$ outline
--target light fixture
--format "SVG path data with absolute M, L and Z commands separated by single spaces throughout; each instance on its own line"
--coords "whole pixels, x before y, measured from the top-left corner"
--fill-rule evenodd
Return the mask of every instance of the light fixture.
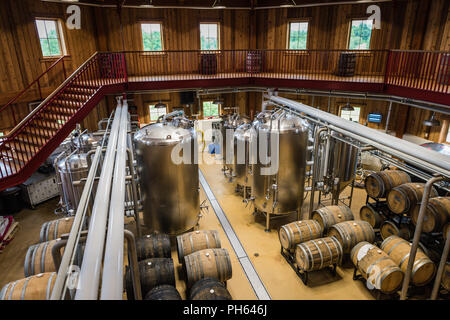
M 224 102 L 222 98 L 218 97 L 213 101 L 213 104 L 223 104 Z
M 215 0 L 212 6 L 213 8 L 218 9 L 225 9 L 226 7 L 222 2 L 221 0 Z
M 285 0 L 287 1 L 283 1 L 283 3 L 279 6 L 283 8 L 284 8 L 296 6 L 296 4 L 294 0 Z
M 147 2 L 149 3 L 147 4 L 140 5 L 141 8 L 153 8 L 155 7 L 152 3 L 153 0 L 148 0 Z
M 424 126 L 432 127 L 435 126 L 440 126 L 440 121 L 434 118 L 435 117 L 435 113 L 433 112 L 430 119 L 428 120 L 424 120 L 423 123 Z
M 166 108 L 166 104 L 165 104 L 160 101 L 159 103 L 155 104 L 155 108 Z
M 347 104 L 340 109 L 343 111 L 353 111 L 355 110 L 354 107 L 352 107 L 349 103 L 348 101 Z

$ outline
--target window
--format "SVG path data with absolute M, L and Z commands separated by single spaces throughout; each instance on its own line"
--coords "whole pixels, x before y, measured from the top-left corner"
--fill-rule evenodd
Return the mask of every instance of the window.
M 370 42 L 371 38 L 372 26 L 373 20 L 352 20 L 350 30 L 349 49 L 354 50 L 360 49 L 361 50 L 366 50 L 370 49 Z
M 201 23 L 200 26 L 200 46 L 201 50 L 219 50 L 219 24 L 217 23 Z
M 163 51 L 162 40 L 161 23 L 142 23 L 141 27 L 143 46 L 143 51 Z
M 36 24 L 38 32 L 42 53 L 43 57 L 61 56 L 64 54 L 63 45 L 63 40 L 61 37 L 61 30 L 60 25 L 58 20 L 54 19 L 36 19 Z
M 450 126 L 447 134 L 446 141 L 448 143 L 450 143 Z
M 349 111 L 341 110 L 341 118 L 348 119 L 346 120 L 352 121 L 358 123 L 360 118 L 360 107 L 353 107 L 354 109 L 353 111 Z
M 159 117 L 167 114 L 167 107 L 163 108 L 156 108 L 154 104 L 150 105 L 149 104 L 150 120 L 151 121 L 157 121 Z
M 292 22 L 290 23 L 289 24 L 289 28 L 288 32 L 289 38 L 288 45 L 288 49 L 293 50 L 303 50 L 307 49 L 307 38 L 308 26 L 308 22 Z
M 203 118 L 214 117 L 218 117 L 219 115 L 219 105 L 217 104 L 215 104 L 211 101 L 204 101 L 203 104 Z

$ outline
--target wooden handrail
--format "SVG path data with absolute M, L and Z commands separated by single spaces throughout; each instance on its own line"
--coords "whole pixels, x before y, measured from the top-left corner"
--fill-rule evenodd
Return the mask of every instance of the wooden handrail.
M 95 52 L 94 54 L 79 67 L 55 90 L 43 101 L 30 113 L 11 130 L 5 135 L 0 137 L 3 141 L 9 138 L 14 135 L 14 133 L 18 131 L 23 125 L 24 124 L 45 106 L 49 100 L 51 100 L 54 96 L 58 94 L 62 88 L 63 88 L 76 76 L 79 71 L 95 57 L 98 53 L 99 52 Z

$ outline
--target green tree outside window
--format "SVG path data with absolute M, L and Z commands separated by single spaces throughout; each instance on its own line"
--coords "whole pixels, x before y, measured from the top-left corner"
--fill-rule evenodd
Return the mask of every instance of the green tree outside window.
M 293 22 L 289 24 L 289 44 L 288 49 L 293 50 L 303 50 L 307 49 L 307 38 L 308 26 L 308 22 Z
M 52 56 L 61 56 L 62 54 L 61 43 L 56 20 L 40 20 L 36 20 L 36 24 L 38 31 L 39 39 L 43 56 L 45 57 Z
M 351 26 L 350 34 L 349 49 L 354 50 L 370 50 L 370 43 L 372 28 L 372 20 L 353 20 Z
M 144 51 L 162 51 L 162 49 L 161 24 L 157 23 L 148 23 L 144 24 L 141 24 L 142 37 L 143 43 L 143 47 Z
M 203 103 L 203 116 L 204 118 L 211 117 L 218 117 L 219 115 L 219 105 L 217 104 L 215 104 L 210 101 L 206 101 L 204 102 Z
M 218 24 L 216 23 L 201 23 L 200 26 L 200 32 L 201 50 L 219 50 L 218 35 Z

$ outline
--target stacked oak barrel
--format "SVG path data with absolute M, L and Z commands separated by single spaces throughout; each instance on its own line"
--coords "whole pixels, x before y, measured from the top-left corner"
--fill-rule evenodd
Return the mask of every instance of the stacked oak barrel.
M 413 182 L 408 174 L 399 170 L 384 170 L 386 171 L 375 172 L 367 177 L 365 181 L 365 188 L 368 196 L 366 205 L 360 209 L 360 218 L 368 222 L 379 234 L 383 255 L 387 254 L 404 273 L 406 269 L 411 243 L 417 221 L 425 187 L 424 183 Z M 422 226 L 422 233 L 417 254 L 415 259 L 411 284 L 415 286 L 423 286 L 431 282 L 434 276 L 436 267 L 435 263 L 439 261 L 445 237 L 449 227 L 450 217 L 450 197 L 440 197 L 434 186 L 431 190 L 429 200 L 425 210 L 425 214 Z M 444 274 L 443 283 L 447 281 Z M 355 255 L 359 254 L 355 250 Z M 394 274 L 399 274 L 397 270 Z
M 0 290 L 0 300 L 49 300 L 56 277 L 57 265 L 56 267 L 54 257 L 61 257 L 64 251 L 64 246 L 65 242 L 60 237 L 70 232 L 74 218 L 72 217 L 66 217 L 47 222 L 42 225 L 40 232 L 40 242 L 29 247 L 25 256 L 24 269 L 25 278 L 14 281 L 7 284 Z M 83 248 L 80 246 L 76 250 L 75 263 L 81 264 Z
M 301 272 L 308 272 L 323 269 L 327 267 L 339 265 L 342 263 L 343 256 L 348 253 L 358 242 L 365 241 L 373 242 L 375 237 L 373 229 L 366 221 L 354 220 L 354 215 L 348 207 L 344 206 L 327 206 L 314 211 L 311 220 L 304 220 L 298 221 L 282 226 L 279 231 L 279 237 L 282 248 L 282 253 L 290 259 Z

